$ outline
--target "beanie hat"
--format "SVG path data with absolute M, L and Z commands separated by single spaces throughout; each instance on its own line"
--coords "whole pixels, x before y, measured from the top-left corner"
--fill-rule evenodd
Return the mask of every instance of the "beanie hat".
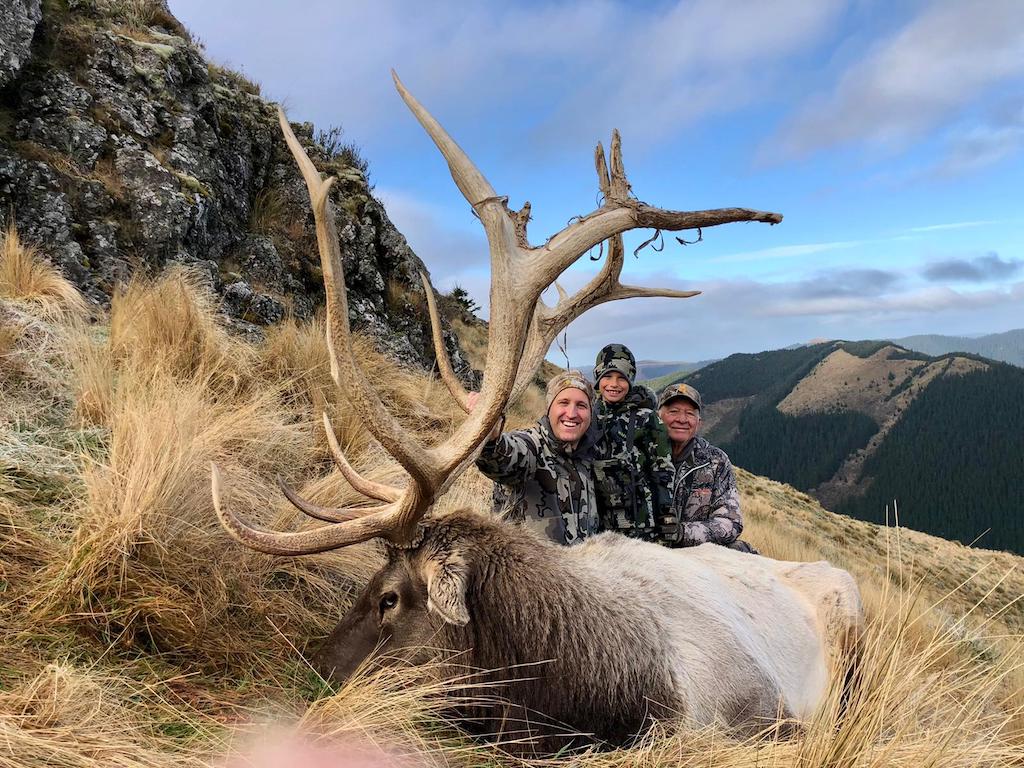
M 549 410 L 558 393 L 567 388 L 575 388 L 583 391 L 592 403 L 594 399 L 594 388 L 579 370 L 568 370 L 560 372 L 550 379 L 547 385 L 546 400 L 546 409 Z
M 702 402 L 700 394 L 694 387 L 684 383 L 675 383 L 666 387 L 659 393 L 658 400 L 658 407 L 660 408 L 666 405 L 670 401 L 677 398 L 684 398 L 690 400 L 697 406 L 698 410 L 702 410 Z
M 633 354 L 625 345 L 614 343 L 607 345 L 598 353 L 595 364 L 594 373 L 595 382 L 599 382 L 602 377 L 608 373 L 615 371 L 624 376 L 632 388 L 636 374 L 636 362 Z

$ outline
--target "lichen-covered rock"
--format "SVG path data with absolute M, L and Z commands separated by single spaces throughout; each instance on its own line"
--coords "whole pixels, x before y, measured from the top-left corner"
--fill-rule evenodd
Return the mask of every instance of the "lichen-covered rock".
M 0 5 L 0 89 L 6 87 L 18 74 L 28 59 L 35 30 L 42 17 L 42 0 L 5 0 Z
M 138 3 L 76 0 L 42 7 L 39 0 L 6 0 L 0 14 L 0 88 L 4 87 L 14 119 L 0 124 L 0 226 L 13 210 L 21 236 L 41 249 L 89 298 L 106 303 L 116 284 L 140 268 L 153 275 L 170 264 L 186 263 L 203 272 L 242 332 L 253 336 L 255 325 L 277 323 L 289 313 L 308 319 L 323 300 L 322 278 L 308 193 L 280 134 L 275 107 L 259 98 L 258 88 L 238 75 L 209 65 L 161 0 Z M 383 350 L 410 364 L 429 367 L 434 361 L 419 275 L 423 265 L 373 197 L 363 171 L 341 155 L 332 155 L 314 141 L 314 127 L 306 122 L 293 128 L 320 169 L 337 177 L 332 200 L 343 249 L 351 319 L 354 329 L 374 334 Z M 456 367 L 471 383 L 471 372 L 450 332 L 446 337 Z M 26 43 L 13 49 L 7 38 L 32 42 Z

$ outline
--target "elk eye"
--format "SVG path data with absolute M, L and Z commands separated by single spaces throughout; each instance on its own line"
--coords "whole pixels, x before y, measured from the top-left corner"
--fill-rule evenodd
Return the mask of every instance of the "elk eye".
M 390 592 L 383 595 L 380 599 L 379 606 L 382 613 L 395 607 L 398 602 L 398 596 L 395 592 Z

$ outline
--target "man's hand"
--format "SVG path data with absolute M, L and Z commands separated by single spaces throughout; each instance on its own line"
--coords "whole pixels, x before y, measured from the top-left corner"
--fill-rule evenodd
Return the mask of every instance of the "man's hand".
M 491 431 L 486 438 L 486 442 L 492 442 L 497 439 L 501 432 L 504 421 L 503 415 L 495 424 Z M 479 399 L 480 393 L 476 391 L 471 391 L 467 393 L 467 401 L 469 412 L 473 411 Z

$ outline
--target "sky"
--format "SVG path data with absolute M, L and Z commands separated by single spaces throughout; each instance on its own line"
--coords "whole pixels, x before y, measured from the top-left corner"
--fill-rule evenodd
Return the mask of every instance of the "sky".
M 282 103 L 293 121 L 313 121 L 319 130 L 338 125 L 368 160 L 374 192 L 427 267 L 439 291 L 462 285 L 486 311 L 489 280 L 487 240 L 439 154 L 394 90 L 391 69 L 451 134 L 513 209 L 531 201 L 530 240 L 535 246 L 599 204 L 592 149 L 620 129 L 625 166 L 635 196 L 651 205 L 679 211 L 741 206 L 784 214 L 781 225 L 739 223 L 706 229 L 701 242 L 683 246 L 667 235 L 662 249 L 633 250 L 654 233 L 628 232 L 624 283 L 703 291 L 697 298 L 622 300 L 593 309 L 568 327 L 565 347 L 570 365 L 587 368 L 606 342 L 626 343 L 640 359 L 695 361 L 825 339 L 895 338 L 920 333 L 975 335 L 1024 327 L 1024 8 L 1022 0 L 901 1 L 861 0 L 716 0 L 516 2 L 307 1 L 169 0 L 169 6 L 214 60 L 261 84 L 263 96 Z M 584 284 L 601 264 L 585 255 L 559 281 L 570 291 Z M 554 348 L 548 358 L 565 365 L 563 353 Z

